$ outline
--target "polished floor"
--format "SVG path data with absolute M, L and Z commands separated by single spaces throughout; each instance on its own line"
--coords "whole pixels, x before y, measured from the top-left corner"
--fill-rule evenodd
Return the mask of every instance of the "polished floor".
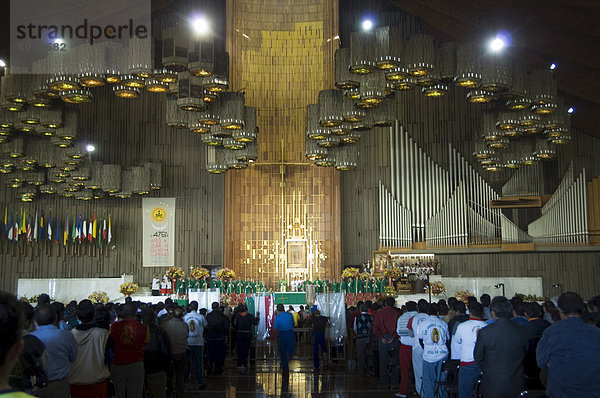
M 291 398 L 316 397 L 379 397 L 384 398 L 393 397 L 397 391 L 378 389 L 378 377 L 360 375 L 355 371 L 347 371 L 347 362 L 341 354 L 338 359 L 331 360 L 328 366 L 323 366 L 318 371 L 314 370 L 312 357 L 302 345 L 296 352 L 296 358 L 290 362 L 290 372 L 288 378 L 282 375 L 279 363 L 275 358 L 275 352 L 258 350 L 256 360 L 245 372 L 239 372 L 236 367 L 235 355 L 229 355 L 226 362 L 226 368 L 224 374 L 219 376 L 211 375 L 205 377 L 208 385 L 204 390 L 200 390 L 196 385 L 187 384 L 187 397 L 223 397 L 227 398 L 246 397 L 287 397 Z

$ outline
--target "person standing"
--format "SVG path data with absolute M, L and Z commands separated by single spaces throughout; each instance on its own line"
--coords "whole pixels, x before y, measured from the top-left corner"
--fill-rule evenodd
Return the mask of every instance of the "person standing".
M 192 369 L 194 369 L 198 383 L 201 389 L 206 388 L 206 383 L 204 379 L 203 370 L 204 329 L 207 327 L 207 322 L 204 316 L 198 313 L 198 308 L 199 306 L 197 301 L 192 301 L 190 304 L 191 311 L 184 316 L 184 322 L 186 322 L 189 328 L 188 341 L 188 365 L 184 377 L 184 382 L 188 381 Z
M 406 308 L 406 312 L 399 317 L 397 322 L 396 331 L 400 338 L 400 349 L 399 353 L 400 373 L 400 382 L 397 397 L 406 398 L 408 393 L 409 377 L 412 359 L 412 347 L 414 344 L 414 335 L 413 331 L 408 329 L 408 321 L 417 314 L 417 303 L 413 301 L 409 301 L 405 303 Z
M 293 328 L 294 326 L 294 320 L 292 314 L 285 311 L 283 304 L 277 304 L 276 308 L 278 313 L 274 322 L 274 329 L 278 331 L 278 338 L 282 369 L 284 374 L 289 374 L 289 361 L 293 355 L 295 345 Z
M 174 383 L 174 388 L 177 398 L 182 398 L 184 393 L 183 386 L 183 379 L 186 366 L 188 342 L 188 337 L 189 331 L 188 324 L 183 321 L 183 309 L 174 307 L 173 303 L 165 307 L 168 313 L 167 318 L 160 324 L 167 334 L 171 343 Z M 169 380 L 167 376 L 167 392 L 171 388 L 173 379 Z
M 49 304 L 42 304 L 37 307 L 35 311 L 35 320 L 38 325 L 38 329 L 30 334 L 41 340 L 45 347 L 48 355 L 46 366 L 46 371 L 48 380 L 47 386 L 38 389 L 37 395 L 42 398 L 57 398 L 70 396 L 70 389 L 68 379 L 70 372 L 70 364 L 76 360 L 77 354 L 77 343 L 72 333 L 68 331 L 57 329 L 58 320 L 56 310 Z
M 512 310 L 510 302 L 505 297 L 497 296 L 491 301 L 491 314 L 494 322 L 479 330 L 474 352 L 474 358 L 483 374 L 481 383 L 485 397 L 490 398 L 518 397 L 525 388 L 525 379 L 523 367 L 523 360 L 528 346 L 528 342 L 523 327 L 511 321 Z
M 212 311 L 206 316 L 207 328 L 206 342 L 208 349 L 208 369 L 209 373 L 214 371 L 215 374 L 222 375 L 224 370 L 224 364 L 226 349 L 225 341 L 229 331 L 229 319 L 220 311 L 218 302 L 213 302 L 211 305 Z
M 428 318 L 429 303 L 425 299 L 420 299 L 417 304 L 418 313 L 409 320 L 407 327 L 415 336 L 413 340 L 413 345 L 411 354 L 412 358 L 413 371 L 415 380 L 415 386 L 417 393 L 421 394 L 422 390 L 423 372 L 423 347 L 420 345 L 419 340 L 416 336 L 416 330 L 421 322 Z
M 149 343 L 150 339 L 150 335 L 148 327 L 135 319 L 137 312 L 137 306 L 133 303 L 127 303 L 122 306 L 121 311 L 122 319 L 111 326 L 110 334 L 115 342 L 115 350 L 113 363 L 110 369 L 111 379 L 114 383 L 119 397 L 136 398 L 141 398 L 143 394 L 144 380 L 144 358 L 143 351 L 144 345 Z
M 435 384 L 438 380 L 443 381 L 445 378 L 442 372 L 442 367 L 443 361 L 448 357 L 448 349 L 446 343 L 448 339 L 448 327 L 446 323 L 438 317 L 439 313 L 439 306 L 435 303 L 430 303 L 428 311 L 429 316 L 424 321 L 420 323 L 415 331 L 415 336 L 419 339 L 419 343 L 423 348 L 423 391 L 422 398 L 434 398 Z M 440 396 L 445 396 L 444 390 Z
M 561 320 L 545 330 L 537 346 L 537 362 L 539 367 L 548 374 L 546 394 L 551 397 L 600 397 L 600 392 L 600 339 L 600 329 L 591 325 L 586 324 L 581 318 L 584 308 L 583 299 L 575 292 L 564 292 L 558 299 L 558 308 Z
M 381 310 L 377 312 L 374 318 L 373 333 L 378 338 L 379 358 L 379 374 L 380 378 L 379 385 L 379 389 L 387 389 L 389 383 L 393 388 L 397 388 L 399 383 L 399 372 L 398 365 L 400 345 L 396 331 L 397 321 L 399 317 L 399 312 L 394 308 L 395 300 L 393 297 L 387 297 L 384 301 L 385 306 Z
M 146 386 L 147 398 L 166 398 L 167 374 L 172 365 L 171 362 L 172 353 L 170 341 L 166 332 L 158 326 L 155 313 L 151 308 L 144 308 L 141 314 L 142 322 L 149 328 L 150 340 L 143 350 L 144 360 L 144 367 Z
M 97 327 L 95 320 L 95 308 L 93 303 L 87 299 L 81 301 L 77 307 L 77 317 L 81 323 L 71 331 L 78 345 L 78 350 L 76 360 L 71 366 L 69 378 L 71 398 L 106 398 L 108 390 L 108 379 L 110 375 L 109 367 L 114 353 L 114 342 L 108 330 Z
M 367 355 L 370 337 L 374 321 L 374 317 L 368 313 L 368 307 L 366 303 L 361 306 L 361 314 L 355 318 L 353 327 L 356 337 L 355 336 L 356 342 L 355 346 L 356 348 L 356 359 L 358 372 L 366 375 L 368 369 L 367 364 Z
M 313 359 L 314 369 L 319 369 L 320 365 L 319 359 L 320 351 L 323 353 L 323 360 L 326 361 L 327 350 L 326 348 L 325 333 L 326 329 L 329 325 L 329 321 L 327 317 L 321 315 L 320 310 L 315 310 L 314 316 L 311 318 L 310 322 L 312 326 L 312 331 L 313 353 L 314 355 Z
M 473 395 L 474 388 L 481 371 L 474 358 L 474 349 L 480 329 L 487 326 L 486 322 L 483 320 L 484 314 L 484 307 L 480 304 L 476 302 L 469 305 L 469 309 L 470 319 L 459 324 L 453 339 L 452 349 L 458 350 L 458 353 L 452 353 L 453 358 L 457 357 L 460 361 L 460 366 L 458 378 L 459 394 L 459 398 L 471 398 Z
M 239 371 L 245 371 L 248 366 L 248 359 L 252 337 L 252 327 L 257 325 L 259 321 L 258 317 L 259 313 L 257 311 L 257 317 L 249 313 L 246 305 L 242 304 L 239 311 L 236 314 L 234 320 L 234 325 L 236 332 L 237 367 Z
M 152 296 L 159 296 L 160 294 L 161 287 L 160 283 L 160 279 L 157 277 L 160 275 L 156 274 L 155 275 L 151 284 Z

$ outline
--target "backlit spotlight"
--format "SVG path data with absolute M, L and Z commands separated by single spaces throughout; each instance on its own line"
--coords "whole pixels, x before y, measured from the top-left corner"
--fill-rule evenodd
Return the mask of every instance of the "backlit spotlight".
M 58 37 L 54 39 L 53 43 L 58 45 L 66 43 L 65 42 L 62 38 Z
M 555 63 L 551 63 L 549 67 L 551 70 L 552 70 L 556 69 L 557 65 Z
M 192 26 L 195 32 L 196 33 L 200 35 L 204 35 L 208 33 L 210 30 L 210 25 L 209 21 L 205 18 L 203 17 L 199 17 L 192 20 Z
M 369 31 L 372 29 L 373 25 L 372 21 L 369 19 L 365 19 L 362 23 L 362 29 L 365 31 Z
M 6 62 L 2 59 L 0 59 L 0 67 L 4 67 L 6 66 Z
M 497 37 L 490 41 L 489 46 L 492 51 L 497 52 L 501 51 L 505 46 L 505 44 L 503 40 L 501 38 Z
M 569 107 L 567 111 L 570 115 L 571 114 L 574 113 L 575 109 L 574 107 Z
M 95 150 L 95 146 L 91 144 L 89 144 L 86 146 L 86 150 L 89 152 L 93 152 Z

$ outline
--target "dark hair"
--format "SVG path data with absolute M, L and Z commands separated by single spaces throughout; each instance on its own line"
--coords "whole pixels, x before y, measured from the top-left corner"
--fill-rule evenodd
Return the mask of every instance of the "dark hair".
M 476 301 L 471 303 L 468 306 L 470 314 L 471 315 L 480 319 L 482 319 L 484 314 L 483 309 L 483 305 Z
M 368 304 L 362 304 L 361 309 L 360 307 L 361 312 L 368 312 L 368 308 L 369 309 L 367 305 Z
M 24 320 L 25 322 L 30 321 L 32 321 L 34 317 L 35 311 L 34 307 L 30 304 L 26 302 L 21 302 L 20 305 L 24 316 Z
M 99 306 L 96 308 L 95 317 L 95 323 L 96 323 L 98 327 L 108 330 L 110 330 L 111 316 L 110 311 L 104 306 Z
M 393 307 L 395 306 L 395 298 L 390 296 L 385 299 L 385 302 L 386 306 Z
M 55 322 L 57 318 L 57 313 L 55 309 L 49 304 L 42 304 L 37 306 L 35 313 L 34 318 L 38 326 L 42 326 L 51 324 Z
M 144 308 L 142 311 L 141 315 L 141 319 L 144 324 L 149 325 L 155 324 L 156 320 L 156 316 L 153 310 L 149 308 Z
M 137 306 L 132 302 L 128 302 L 130 303 L 126 303 L 120 307 L 121 309 L 123 319 L 124 318 L 128 318 L 130 319 L 135 317 L 137 313 Z
M 284 304 L 277 304 L 276 309 L 277 311 L 281 312 L 285 311 L 285 309 L 283 305 Z
M 50 305 L 54 308 L 56 312 L 57 318 L 59 321 L 64 319 L 65 313 L 65 307 L 63 303 L 54 301 L 56 302 L 51 303 Z
M 538 318 L 542 316 L 542 307 L 536 302 L 527 302 L 523 304 L 524 308 L 524 312 L 527 316 L 529 318 Z
M 480 299 L 482 306 L 487 307 L 489 307 L 491 302 L 491 298 L 490 295 L 486 294 L 482 294 L 480 298 Z
M 184 315 L 184 312 L 182 308 L 176 308 L 174 311 L 174 317 L 178 319 L 182 319 Z
M 127 297 L 125 297 L 125 301 L 126 305 L 128 303 L 132 303 L 133 301 L 133 299 L 129 296 Z
M 420 299 L 417 304 L 418 312 L 421 313 L 427 313 L 428 311 L 429 303 L 424 299 Z
M 191 302 L 189 306 L 190 306 L 191 311 L 198 311 L 198 309 L 199 305 L 197 301 L 196 302 L 195 300 Z
M 512 314 L 511 304 L 507 298 L 502 296 L 497 296 L 492 299 L 491 305 L 491 310 L 495 313 L 497 318 L 506 319 L 510 318 Z
M 449 297 L 447 302 L 449 307 L 451 310 L 455 310 L 456 309 L 455 307 L 458 301 L 455 297 Z
M 38 296 L 37 303 L 38 306 L 42 304 L 50 304 L 50 297 L 48 294 L 44 293 L 43 293 Z
M 95 320 L 95 308 L 93 304 L 90 300 L 86 299 L 81 301 L 80 301 L 77 307 L 77 316 L 82 323 L 89 323 Z
M 435 316 L 439 314 L 439 307 L 437 303 L 430 303 L 429 306 L 428 310 L 428 314 L 431 315 Z
M 584 304 L 583 299 L 577 293 L 573 292 L 564 292 L 558 299 L 558 306 L 561 311 L 566 315 L 577 314 L 583 314 Z
M 406 309 L 408 311 L 416 311 L 417 309 L 417 303 L 413 301 L 409 301 L 405 303 Z
M 8 351 L 12 348 L 15 343 L 21 339 L 21 332 L 23 328 L 23 318 L 22 307 L 17 300 L 15 296 L 6 292 L 0 291 L 0 366 L 4 366 L 6 362 Z
M 212 310 L 218 310 L 219 308 L 219 303 L 217 302 L 213 302 L 211 305 Z
M 467 305 L 474 302 L 478 302 L 476 297 L 472 296 L 468 296 L 467 299 Z
M 598 312 L 596 311 L 600 310 L 600 294 L 589 299 L 587 303 L 589 308 L 590 312 Z
M 456 312 L 465 313 L 466 311 L 466 306 L 464 302 L 460 301 L 458 301 L 455 305 L 455 310 Z
M 525 305 L 524 306 L 525 303 L 517 301 L 513 301 L 512 303 L 512 307 L 516 315 L 521 316 L 523 316 L 524 315 Z

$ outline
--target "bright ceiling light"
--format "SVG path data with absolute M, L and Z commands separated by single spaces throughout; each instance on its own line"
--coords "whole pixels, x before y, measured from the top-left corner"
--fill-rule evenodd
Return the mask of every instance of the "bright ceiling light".
M 204 35 L 208 33 L 210 30 L 210 25 L 208 20 L 203 17 L 199 17 L 192 20 L 192 26 L 195 32 L 196 33 L 200 35 Z
M 65 42 L 62 38 L 58 37 L 54 39 L 54 44 L 64 44 Z
M 86 146 L 86 150 L 89 152 L 93 152 L 95 150 L 95 146 L 91 144 L 89 144 Z
M 0 59 L 0 67 L 4 67 L 6 66 L 6 62 L 2 59 Z
M 368 31 L 372 29 L 373 25 L 372 21 L 368 19 L 365 19 L 362 23 L 362 28 L 364 31 Z
M 503 40 L 501 38 L 497 37 L 490 41 L 489 46 L 489 47 L 492 51 L 497 52 L 501 51 L 505 46 L 505 44 Z
M 556 69 L 557 65 L 554 63 L 552 63 L 549 68 L 552 70 Z
M 571 114 L 574 113 L 575 109 L 574 107 L 569 107 L 567 111 L 570 115 Z

